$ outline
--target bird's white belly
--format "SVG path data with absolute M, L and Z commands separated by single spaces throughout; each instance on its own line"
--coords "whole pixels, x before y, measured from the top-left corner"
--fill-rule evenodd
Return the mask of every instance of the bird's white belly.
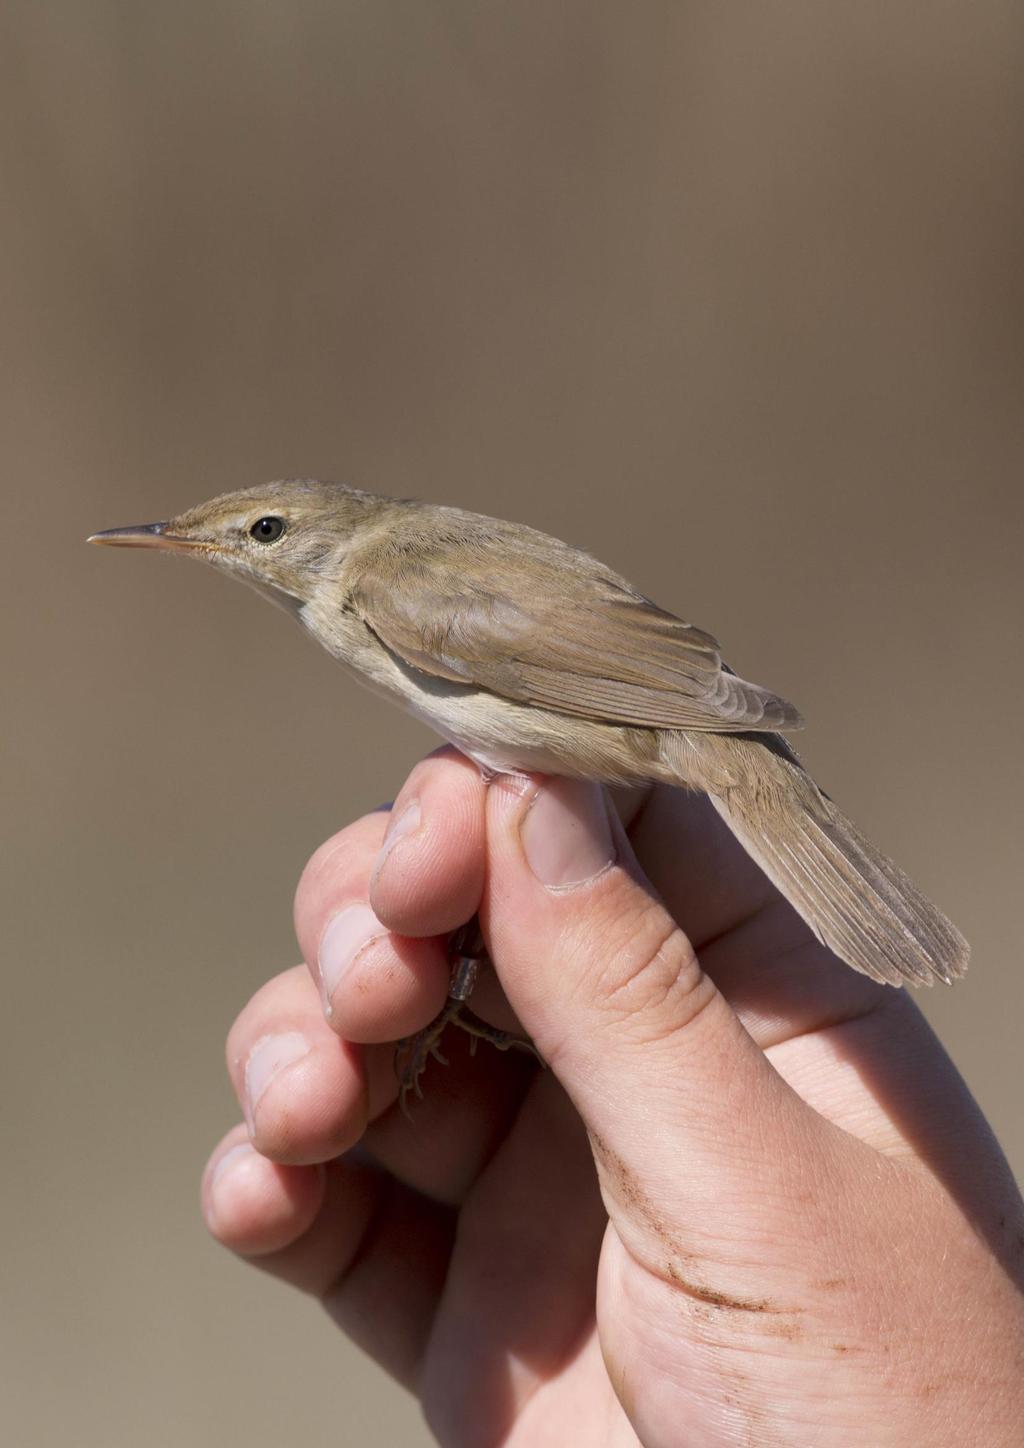
M 404 707 L 471 758 L 486 771 L 493 773 L 526 772 L 567 773 L 565 752 L 557 753 L 545 739 L 538 710 L 481 691 L 431 679 L 428 686 L 403 690 L 400 700 Z

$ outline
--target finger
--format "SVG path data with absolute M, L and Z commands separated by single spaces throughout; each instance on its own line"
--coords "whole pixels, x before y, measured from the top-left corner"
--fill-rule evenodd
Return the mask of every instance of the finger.
M 447 746 L 416 766 L 394 802 L 370 887 L 370 901 L 379 918 L 392 929 L 414 937 L 451 932 L 476 914 L 483 888 L 486 787 L 477 768 L 469 759 Z
M 255 1257 L 280 1251 L 301 1236 L 312 1224 L 323 1205 L 325 1180 L 323 1167 L 300 1167 L 275 1163 L 260 1155 L 251 1144 L 245 1126 L 238 1126 L 229 1132 L 212 1155 L 202 1178 L 201 1195 L 203 1213 L 209 1229 L 216 1239 L 241 1255 Z
M 476 915 L 482 894 L 486 854 L 485 839 L 486 784 L 477 765 L 447 745 L 418 764 L 392 806 L 389 823 L 371 878 L 370 901 L 378 917 L 394 929 L 419 937 L 431 930 L 450 933 Z M 474 987 L 473 1010 L 488 1022 L 517 1036 L 523 1032 L 492 972 L 483 971 Z M 431 1017 L 424 1017 L 415 1029 L 424 1027 Z
M 251 1141 L 260 1153 L 280 1163 L 305 1164 L 322 1162 L 350 1148 L 363 1133 L 371 1108 L 371 1075 L 362 1049 L 340 1039 L 327 1025 L 315 990 L 304 967 L 297 967 L 274 978 L 257 993 L 238 1016 L 229 1033 L 226 1050 L 228 1070 L 245 1117 Z M 389 1086 L 385 1077 L 375 1082 L 373 1109 L 380 1111 L 387 1102 Z
M 336 835 L 317 851 L 304 871 L 296 894 L 295 925 L 303 956 L 320 991 L 322 1005 L 334 1029 L 348 1040 L 368 1043 L 393 1041 L 421 1029 L 441 1010 L 447 991 L 448 969 L 445 943 L 425 929 L 423 940 L 393 933 L 369 905 L 370 881 L 387 824 L 387 816 L 379 812 L 365 817 Z
M 488 883 L 482 914 L 492 954 L 512 1003 L 584 1118 L 593 1142 L 609 1211 L 624 1240 L 660 1275 L 670 1259 L 681 1277 L 702 1233 L 733 1235 L 732 1250 L 746 1254 L 761 1202 L 772 1202 L 774 1224 L 779 1198 L 796 1203 L 813 1191 L 808 1143 L 828 1128 L 779 1078 L 699 965 L 689 942 L 641 874 L 622 830 L 611 819 L 603 791 L 589 784 L 554 779 L 503 781 L 491 785 L 488 802 Z
M 213 1153 L 203 1178 L 202 1203 L 207 1226 L 218 1241 L 280 1279 L 316 1296 L 347 1334 L 398 1379 L 413 1388 L 428 1338 L 447 1270 L 454 1228 L 453 1213 L 416 1195 L 353 1155 L 323 1167 L 284 1167 L 266 1160 L 245 1144 L 243 1128 L 235 1128 Z

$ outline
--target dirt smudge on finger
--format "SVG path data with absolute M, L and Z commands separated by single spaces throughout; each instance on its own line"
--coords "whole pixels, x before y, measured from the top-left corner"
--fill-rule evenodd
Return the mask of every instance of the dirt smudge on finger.
M 670 1260 L 666 1264 L 666 1274 L 673 1284 L 695 1299 L 714 1307 L 757 1314 L 788 1315 L 803 1312 L 802 1308 L 785 1308 L 767 1298 L 746 1298 L 697 1283 L 682 1275 L 674 1261 Z M 776 1335 L 782 1335 L 776 1328 Z
M 637 1218 L 657 1239 L 669 1254 L 661 1276 L 697 1302 L 722 1310 L 774 1315 L 800 1313 L 804 1309 L 784 1307 L 767 1298 L 744 1297 L 696 1280 L 692 1268 L 699 1260 L 698 1254 L 683 1248 L 631 1168 L 597 1133 L 591 1130 L 589 1134 L 596 1161 L 606 1176 L 613 1193 L 629 1213 Z M 646 1265 L 651 1270 L 658 1270 L 650 1260 Z
M 768 1299 L 746 1299 L 728 1294 L 719 1290 L 692 1282 L 683 1276 L 674 1262 L 670 1259 L 666 1264 L 666 1274 L 673 1283 L 686 1293 L 701 1302 L 712 1306 L 758 1313 L 778 1311 Z

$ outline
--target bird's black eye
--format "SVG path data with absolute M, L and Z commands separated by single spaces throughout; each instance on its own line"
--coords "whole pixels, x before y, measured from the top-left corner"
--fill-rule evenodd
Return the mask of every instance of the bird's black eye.
M 285 523 L 281 518 L 274 516 L 266 516 L 259 519 L 250 529 L 250 534 L 258 543 L 269 544 L 275 542 L 281 537 L 285 530 Z

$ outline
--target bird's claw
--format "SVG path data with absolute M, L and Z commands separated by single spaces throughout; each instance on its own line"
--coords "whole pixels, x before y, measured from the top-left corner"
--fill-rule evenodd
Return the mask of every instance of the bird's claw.
M 464 1007 L 461 1001 L 454 1000 L 447 1003 L 445 1008 L 426 1029 L 395 1044 L 395 1068 L 399 1081 L 399 1103 L 404 1115 L 411 1120 L 409 1098 L 412 1093 L 422 1101 L 424 1093 L 420 1082 L 431 1056 L 444 1066 L 450 1065 L 448 1059 L 439 1048 L 441 1036 L 448 1026 L 456 1026 L 470 1035 L 470 1054 L 475 1055 L 478 1041 L 485 1040 L 499 1051 L 518 1050 L 530 1053 L 543 1065 L 543 1060 L 531 1041 L 491 1026 Z

